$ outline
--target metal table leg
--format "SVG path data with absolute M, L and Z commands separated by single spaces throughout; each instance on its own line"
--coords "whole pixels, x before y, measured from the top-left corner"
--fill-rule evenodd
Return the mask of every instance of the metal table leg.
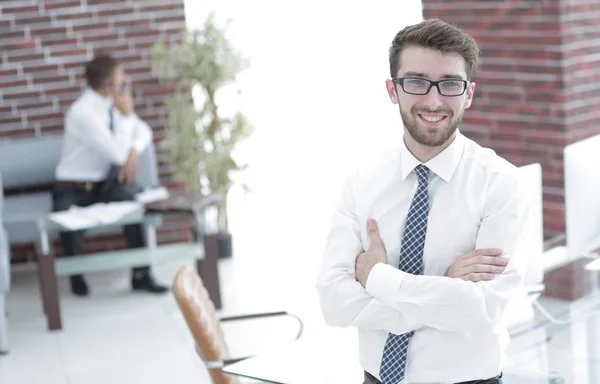
M 0 354 L 4 354 L 8 353 L 8 337 L 6 319 L 6 308 L 5 304 L 6 300 L 6 296 L 4 293 L 0 293 Z
M 50 242 L 48 232 L 44 223 L 44 218 L 37 221 L 40 234 L 40 249 L 38 263 L 39 275 L 43 307 L 46 314 L 48 327 L 49 330 L 61 330 L 62 326 L 58 288 L 58 283 L 55 268 L 55 260 L 50 247 Z

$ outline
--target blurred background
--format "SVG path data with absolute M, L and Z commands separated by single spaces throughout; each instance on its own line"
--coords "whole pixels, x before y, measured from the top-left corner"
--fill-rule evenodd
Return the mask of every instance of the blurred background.
M 135 112 L 152 127 L 159 184 L 173 192 L 185 189 L 162 143 L 170 134 L 168 97 L 173 94 L 173 85 L 158 74 L 154 54 L 157 43 L 176 44 L 183 40 L 186 30 L 202 30 L 211 12 L 232 46 L 248 61 L 248 66 L 217 92 L 218 109 L 225 114 L 243 113 L 253 128 L 249 138 L 235 142 L 230 156 L 249 168 L 231 174 L 232 186 L 225 189 L 231 254 L 218 258 L 218 278 L 221 294 L 219 315 L 282 310 L 298 315 L 304 323 L 304 337 L 335 349 L 334 339 L 355 342 L 354 330 L 328 328 L 321 318 L 314 286 L 333 207 L 345 176 L 361 164 L 400 144 L 402 127 L 397 108 L 389 102 L 384 83 L 389 76 L 388 49 L 394 35 L 405 26 L 434 16 L 461 26 L 473 35 L 483 49 L 474 104 L 466 113 L 461 131 L 482 145 L 490 147 L 517 166 L 540 164 L 539 187 L 541 252 L 535 260 L 542 292 L 524 312 L 518 311 L 508 371 L 520 377 L 562 376 L 565 383 L 597 383 L 600 361 L 597 308 L 597 270 L 589 266 L 600 243 L 600 177 L 597 171 L 600 122 L 599 3 L 582 1 L 535 2 L 447 0 L 383 0 L 367 3 L 332 0 L 295 2 L 219 0 L 1 0 L 0 5 L 0 167 L 4 188 L 3 219 L 10 251 L 4 274 L 12 276 L 4 290 L 8 329 L 0 333 L 9 354 L 0 357 L 0 383 L 157 383 L 166 381 L 211 383 L 206 366 L 194 353 L 194 340 L 172 294 L 154 297 L 130 293 L 128 269 L 103 271 L 89 275 L 92 296 L 83 299 L 72 296 L 64 276 L 58 277 L 62 330 L 48 330 L 38 271 L 39 249 L 36 220 L 49 212 L 47 198 L 23 179 L 40 177 L 41 167 L 55 167 L 40 155 L 39 142 L 61 136 L 66 108 L 85 90 L 84 64 L 99 52 L 108 52 L 124 63 L 135 101 Z M 227 342 L 237 354 L 271 352 L 294 339 L 294 321 L 271 319 L 250 326 L 226 326 Z M 170 218 L 157 229 L 158 245 L 189 241 L 190 218 Z M 125 246 L 120 233 L 99 233 L 85 237 L 85 254 L 122 250 Z M 160 281 L 171 283 L 181 265 L 195 266 L 193 262 L 167 262 L 153 267 Z M 209 231 L 221 232 L 214 209 L 206 212 Z M 59 261 L 61 253 L 57 240 L 51 239 L 51 248 Z M 203 94 L 197 87 L 193 90 L 197 105 Z

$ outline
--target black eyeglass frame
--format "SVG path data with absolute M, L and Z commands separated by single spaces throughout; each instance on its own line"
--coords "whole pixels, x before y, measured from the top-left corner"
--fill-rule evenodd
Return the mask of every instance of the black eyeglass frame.
M 447 97 L 455 97 L 464 95 L 467 89 L 470 82 L 468 80 L 456 79 L 445 79 L 437 81 L 429 80 L 424 78 L 416 77 L 391 77 L 393 82 L 400 85 L 403 91 L 408 94 L 417 95 L 427 95 L 430 91 L 432 87 L 436 87 L 440 95 Z M 429 85 L 424 93 L 419 93 L 409 92 L 405 90 L 404 83 L 407 80 L 416 80 L 425 81 L 429 83 Z M 462 82 L 464 85 L 463 90 L 460 94 L 450 95 L 445 94 L 440 90 L 439 84 L 446 82 Z

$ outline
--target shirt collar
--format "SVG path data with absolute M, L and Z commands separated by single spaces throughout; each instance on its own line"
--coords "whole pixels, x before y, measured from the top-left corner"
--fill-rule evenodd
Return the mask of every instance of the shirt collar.
M 450 182 L 453 174 L 457 167 L 462 155 L 464 144 L 464 136 L 457 129 L 457 133 L 453 142 L 439 154 L 424 164 L 429 169 L 445 181 Z M 401 158 L 402 180 L 405 180 L 406 178 L 415 167 L 422 164 L 408 149 L 403 139 L 400 149 L 401 149 Z
M 97 104 L 98 106 L 102 106 L 107 110 L 108 110 L 112 107 L 113 103 L 113 102 L 112 98 L 103 96 L 91 88 L 87 88 L 85 92 L 87 93 L 89 98 L 91 99 L 93 103 Z

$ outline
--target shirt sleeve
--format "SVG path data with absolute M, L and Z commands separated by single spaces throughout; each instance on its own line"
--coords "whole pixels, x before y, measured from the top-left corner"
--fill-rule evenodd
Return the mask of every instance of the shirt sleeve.
M 65 121 L 65 127 L 66 131 L 74 135 L 79 140 L 85 142 L 115 165 L 123 165 L 128 157 L 129 149 L 127 145 L 112 135 L 108 126 L 104 126 L 98 119 L 92 118 L 98 114 L 90 110 L 82 109 L 75 111 L 70 111 L 67 115 Z
M 355 262 L 358 255 L 363 252 L 360 237 L 361 228 L 354 212 L 354 197 L 352 181 L 348 179 L 341 197 L 334 210 L 330 232 L 326 241 L 325 249 L 317 283 L 317 289 L 324 318 L 327 325 L 344 327 L 353 326 L 360 328 L 385 331 L 396 334 L 402 334 L 420 328 L 421 324 L 410 320 L 407 316 L 396 308 L 369 294 L 355 278 Z
M 476 240 L 476 249 L 487 248 L 503 248 L 503 257 L 508 258 L 509 262 L 503 273 L 494 276 L 493 280 L 474 283 L 460 279 L 441 276 L 411 275 L 386 264 L 377 264 L 372 270 L 367 281 L 366 290 L 387 305 L 394 307 L 412 321 L 440 330 L 477 333 L 486 333 L 494 329 L 501 320 L 505 308 L 510 298 L 517 293 L 522 284 L 528 259 L 531 251 L 531 228 L 532 224 L 529 200 L 524 188 L 518 185 L 516 171 L 509 175 L 498 175 L 489 187 L 484 214 Z
M 133 126 L 133 147 L 136 151 L 139 154 L 143 152 L 151 142 L 153 137 L 152 130 L 148 124 L 144 121 L 136 114 L 133 113 L 125 119 L 130 119 Z

